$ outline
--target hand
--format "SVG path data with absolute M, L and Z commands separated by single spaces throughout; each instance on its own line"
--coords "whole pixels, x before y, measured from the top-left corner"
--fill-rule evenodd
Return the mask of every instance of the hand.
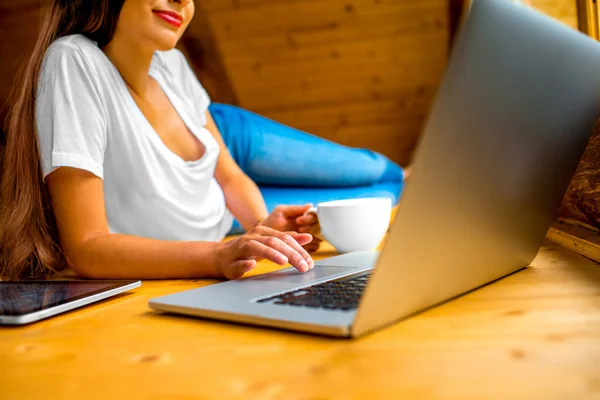
M 314 262 L 308 253 L 301 246 L 312 242 L 312 235 L 305 233 L 290 232 L 286 233 L 264 226 L 258 226 L 243 235 L 228 242 L 220 243 L 217 248 L 217 265 L 220 272 L 226 279 L 236 279 L 241 277 L 256 266 L 258 260 L 267 259 L 280 265 L 290 263 L 301 272 L 306 272 L 314 267 Z
M 304 246 L 307 251 L 314 252 L 318 250 L 322 240 L 314 236 L 320 232 L 320 228 L 317 217 L 314 213 L 304 214 L 312 207 L 311 203 L 303 206 L 291 206 L 281 205 L 277 206 L 269 216 L 258 225 L 265 226 L 281 231 L 292 231 L 302 233 L 309 233 L 313 235 L 313 240 Z

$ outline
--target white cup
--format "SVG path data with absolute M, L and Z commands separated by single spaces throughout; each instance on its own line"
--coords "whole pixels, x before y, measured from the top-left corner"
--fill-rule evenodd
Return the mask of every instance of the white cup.
M 323 238 L 335 247 L 339 253 L 373 250 L 377 248 L 386 235 L 390 222 L 392 206 L 391 198 L 360 198 L 325 202 L 321 203 L 307 211 L 307 213 L 315 213 L 318 217 Z

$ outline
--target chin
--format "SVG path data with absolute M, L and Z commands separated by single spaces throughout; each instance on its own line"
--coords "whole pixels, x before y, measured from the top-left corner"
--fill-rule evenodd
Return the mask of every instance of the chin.
M 164 36 L 154 41 L 156 46 L 156 50 L 161 51 L 167 51 L 171 50 L 176 47 L 177 43 L 178 43 L 179 37 L 175 37 L 175 36 L 171 38 L 169 37 Z
M 176 47 L 177 42 L 176 44 L 176 42 L 171 44 L 158 45 L 156 49 L 158 51 L 167 51 L 171 50 Z

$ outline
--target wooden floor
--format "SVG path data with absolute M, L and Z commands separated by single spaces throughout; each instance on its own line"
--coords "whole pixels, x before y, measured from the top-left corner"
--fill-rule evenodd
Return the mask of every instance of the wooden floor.
M 44 399 L 299 399 L 544 399 L 599 399 L 600 393 L 600 265 L 566 249 L 546 243 L 531 267 L 464 296 L 355 341 L 327 338 L 163 314 L 149 310 L 148 299 L 213 283 L 209 281 L 166 281 L 144 282 L 143 287 L 128 294 L 52 319 L 25 328 L 0 328 L 0 396 L 3 400 Z M 272 270 L 274 265 L 262 262 L 255 274 Z M 320 257 L 333 255 L 332 251 L 323 251 Z

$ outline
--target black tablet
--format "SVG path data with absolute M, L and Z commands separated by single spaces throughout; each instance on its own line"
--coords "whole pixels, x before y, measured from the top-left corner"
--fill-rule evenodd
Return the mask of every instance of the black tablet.
M 50 281 L 26 281 L 0 282 L 0 325 L 23 325 L 56 315 L 115 295 L 140 286 L 142 282 L 138 280 L 116 281 L 111 280 L 79 281 Z

